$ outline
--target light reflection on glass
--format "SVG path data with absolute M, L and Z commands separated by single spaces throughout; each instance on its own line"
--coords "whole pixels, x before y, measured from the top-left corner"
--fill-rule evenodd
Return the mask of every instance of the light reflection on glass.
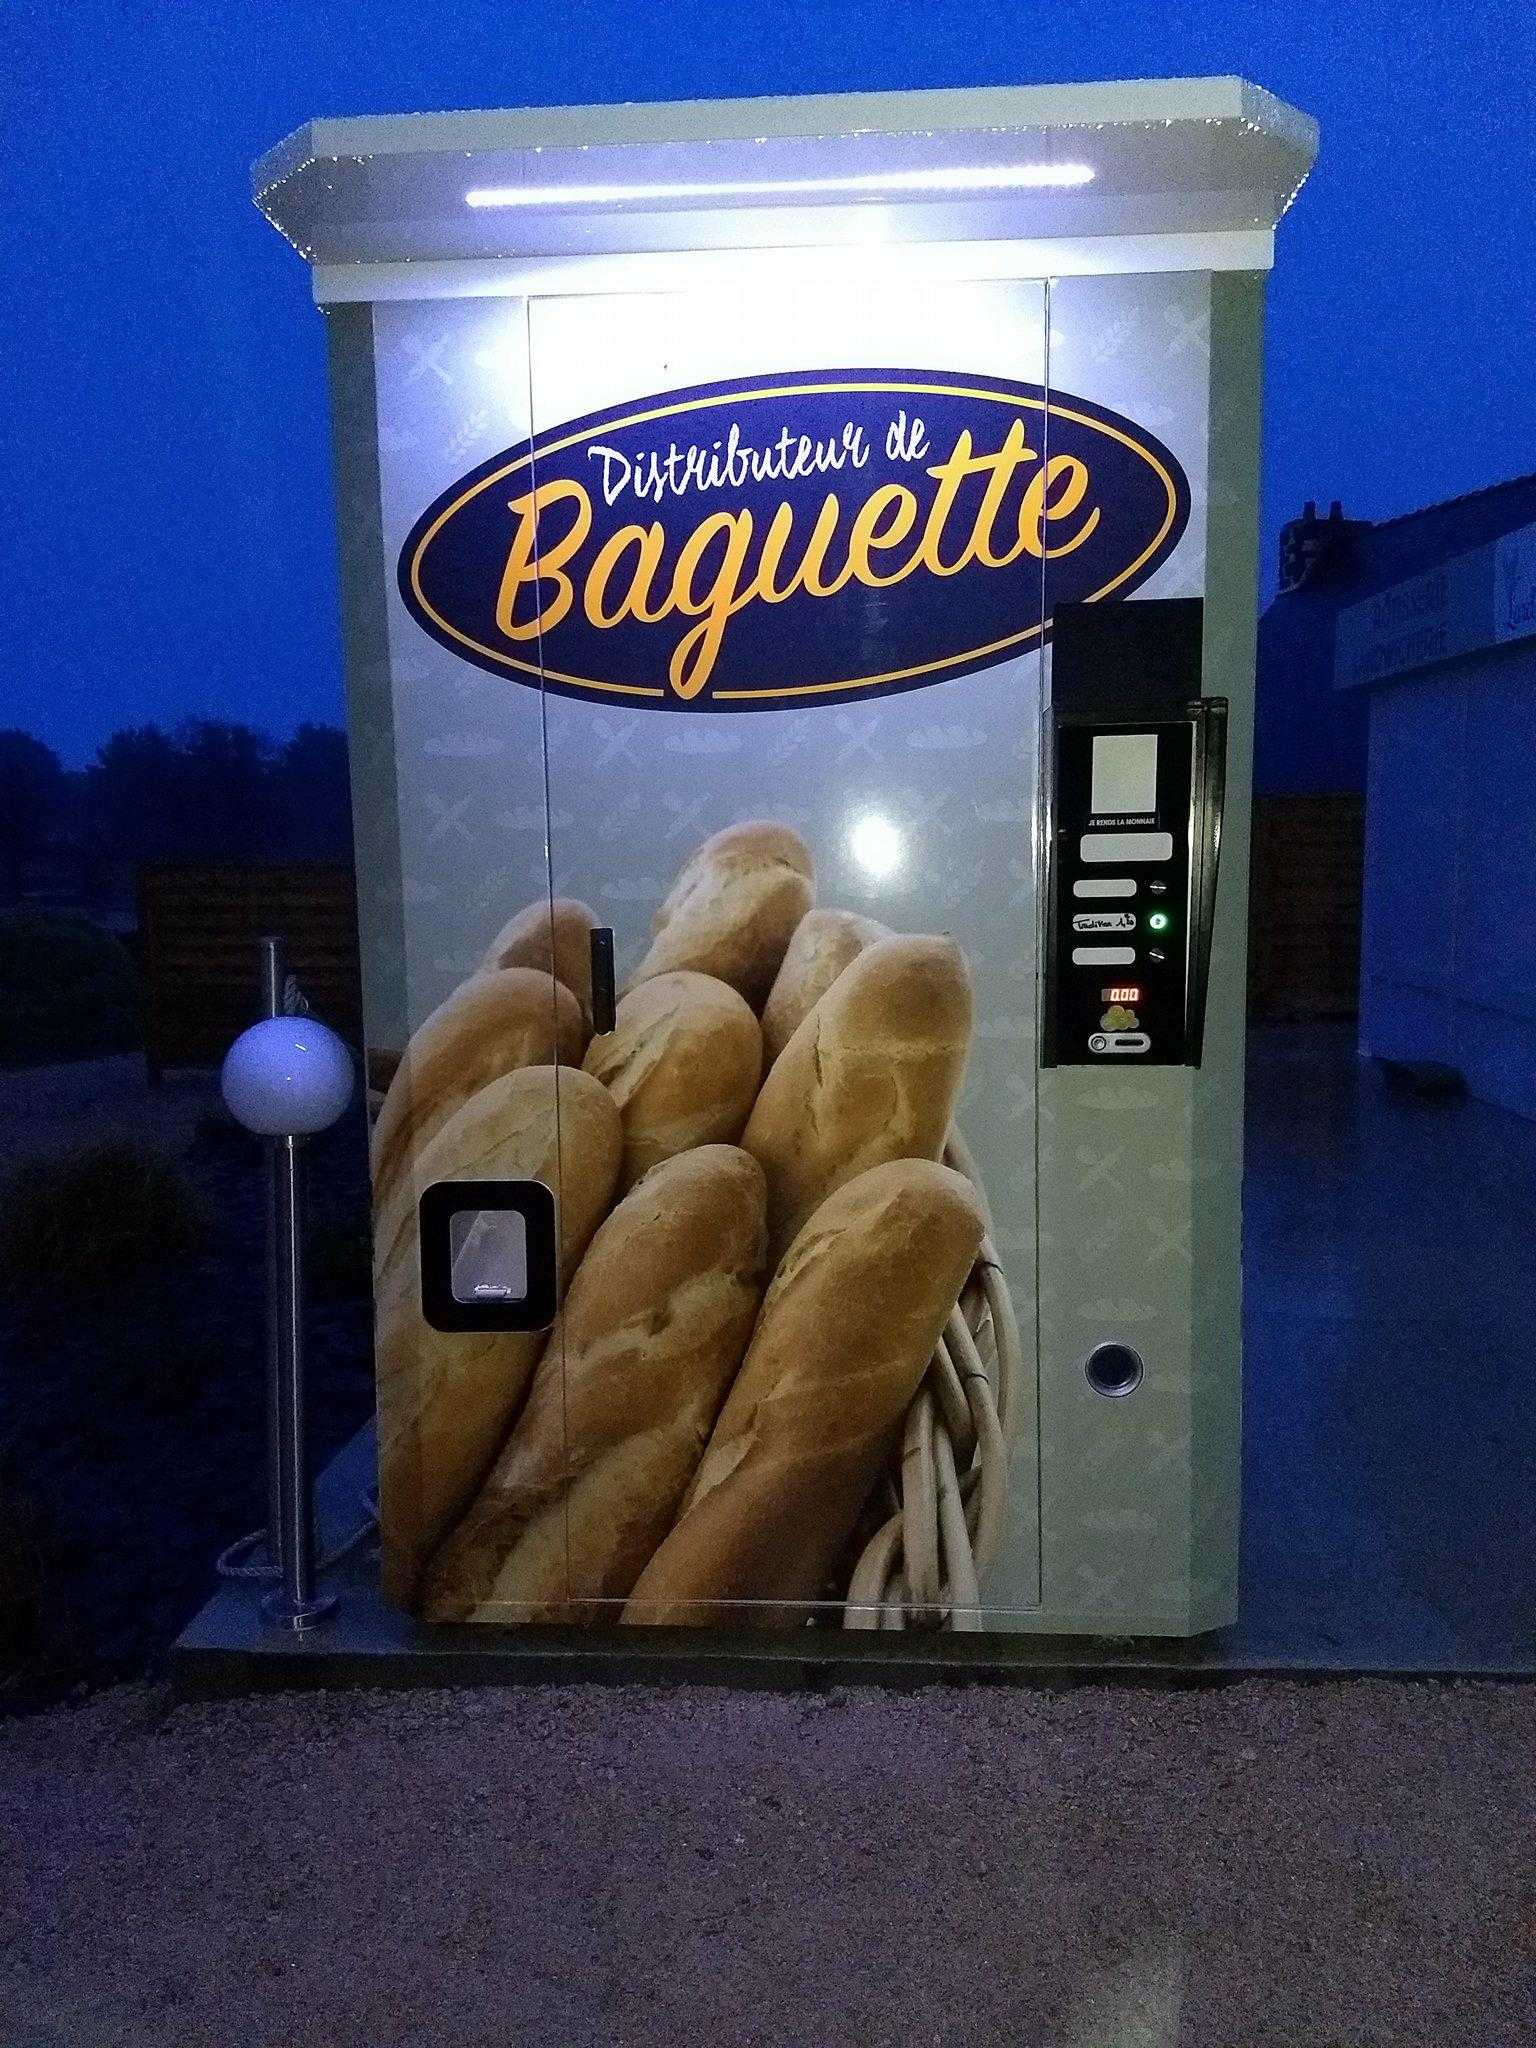
M 894 873 L 902 864 L 905 851 L 902 836 L 893 823 L 883 815 L 871 812 L 860 816 L 851 827 L 848 838 L 849 851 L 857 864 L 872 877 L 882 880 Z

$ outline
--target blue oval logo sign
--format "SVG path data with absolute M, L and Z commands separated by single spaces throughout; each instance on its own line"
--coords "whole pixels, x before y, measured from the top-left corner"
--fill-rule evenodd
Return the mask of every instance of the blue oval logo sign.
M 1127 598 L 1173 551 L 1189 519 L 1189 483 L 1171 452 L 1135 422 L 1059 391 L 973 374 L 889 370 L 793 373 L 695 386 L 591 414 L 490 458 L 450 488 L 416 522 L 399 557 L 399 590 L 415 622 L 461 659 L 562 694 L 670 711 L 748 711 L 853 701 L 938 684 L 1026 651 L 1049 634 L 1048 604 Z

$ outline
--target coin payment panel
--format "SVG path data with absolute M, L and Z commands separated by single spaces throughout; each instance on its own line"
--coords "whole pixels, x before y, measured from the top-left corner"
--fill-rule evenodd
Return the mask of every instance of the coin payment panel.
M 1061 607 L 1055 625 L 1048 809 L 1046 990 L 1043 1065 L 1198 1065 L 1200 1061 L 1224 788 L 1226 702 L 1200 696 L 1201 603 L 1194 600 Z

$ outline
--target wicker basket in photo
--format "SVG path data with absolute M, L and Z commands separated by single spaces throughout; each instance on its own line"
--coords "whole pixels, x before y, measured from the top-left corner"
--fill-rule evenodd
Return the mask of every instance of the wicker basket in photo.
M 1023 1360 L 1019 1329 L 993 1239 L 990 1210 L 975 1162 L 957 1130 L 950 1131 L 944 1162 L 964 1176 L 979 1194 L 988 1231 L 906 1418 L 898 1458 L 873 1505 L 879 1523 L 859 1551 L 844 1596 L 842 1626 L 847 1629 L 975 1631 L 980 1628 L 980 1581 L 998 1553 L 1008 1510 L 1010 1448 L 1017 1419 Z M 369 1112 L 372 1121 L 400 1055 L 387 1055 L 370 1071 Z
M 906 1417 L 898 1465 L 885 1482 L 886 1517 L 858 1555 L 845 1595 L 844 1628 L 975 1631 L 980 1628 L 980 1581 L 997 1554 L 1008 1509 L 1009 1454 L 1023 1366 L 1021 1337 L 991 1233 L 990 1213 L 974 1161 L 958 1132 L 951 1132 L 944 1160 L 976 1187 L 989 1223 L 978 1256 Z

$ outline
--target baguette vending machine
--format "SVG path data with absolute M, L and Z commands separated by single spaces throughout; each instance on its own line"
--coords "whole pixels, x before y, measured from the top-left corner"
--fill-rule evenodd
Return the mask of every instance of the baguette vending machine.
M 1275 228 L 1313 160 L 1313 123 L 1240 80 L 1210 80 L 316 121 L 256 166 L 259 206 L 310 263 L 329 338 L 373 1141 L 382 1554 L 385 1594 L 427 1622 L 1195 1635 L 1235 1617 L 1239 1512 L 1241 1116 L 1261 299 Z

